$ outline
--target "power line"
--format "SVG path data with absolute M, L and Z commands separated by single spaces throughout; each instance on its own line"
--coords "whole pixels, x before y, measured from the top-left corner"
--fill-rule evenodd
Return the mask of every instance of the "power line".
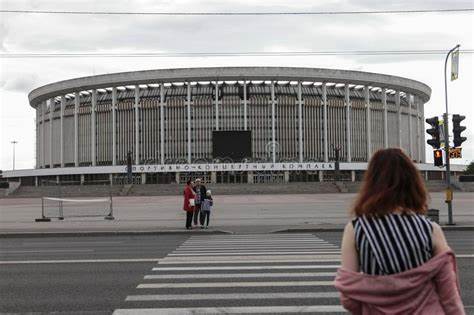
M 437 50 L 364 50 L 342 51 L 289 51 L 267 52 L 170 52 L 156 53 L 150 52 L 132 53 L 7 53 L 0 53 L 0 58 L 14 58 L 18 59 L 23 58 L 112 58 L 141 58 L 188 57 L 217 57 L 236 56 L 240 57 L 251 56 L 336 56 L 379 56 L 384 55 L 391 56 L 414 55 L 444 55 L 448 51 L 439 49 Z M 474 49 L 464 49 L 459 52 L 463 54 L 470 54 L 474 53 Z
M 107 11 L 90 11 L 50 10 L 0 10 L 0 13 L 42 14 L 57 14 L 80 15 L 148 15 L 171 16 L 245 16 L 286 15 L 345 15 L 368 14 L 403 14 L 426 13 L 457 13 L 470 12 L 474 11 L 474 8 L 457 8 L 455 9 L 424 9 L 402 10 L 370 10 L 348 11 L 306 11 L 276 12 L 267 11 L 259 12 L 155 12 L 151 12 Z

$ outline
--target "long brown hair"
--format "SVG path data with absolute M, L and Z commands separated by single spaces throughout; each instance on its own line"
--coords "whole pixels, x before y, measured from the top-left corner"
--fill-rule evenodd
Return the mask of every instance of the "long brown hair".
M 427 192 L 422 177 L 414 164 L 404 152 L 398 148 L 390 148 L 377 151 L 372 157 L 369 163 L 368 168 L 364 176 L 364 181 L 352 210 L 352 214 L 359 216 L 365 215 L 370 216 L 380 216 L 388 214 L 394 211 L 399 211 L 403 213 L 414 212 L 420 214 L 425 214 L 427 209 Z

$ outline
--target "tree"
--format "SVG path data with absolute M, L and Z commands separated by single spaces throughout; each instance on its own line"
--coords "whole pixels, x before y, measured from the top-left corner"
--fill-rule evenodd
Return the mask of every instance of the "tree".
M 466 172 L 465 170 L 464 174 L 469 175 L 474 175 L 474 161 L 472 161 L 468 166 L 466 169 Z

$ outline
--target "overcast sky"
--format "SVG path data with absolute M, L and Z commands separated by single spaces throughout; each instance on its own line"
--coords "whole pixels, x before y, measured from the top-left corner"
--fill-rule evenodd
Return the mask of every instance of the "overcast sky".
M 474 15 L 472 11 L 464 13 L 443 13 L 372 15 L 252 16 L 109 16 L 25 14 L 0 14 L 1 53 L 7 53 L 176 52 L 257 52 L 302 51 L 391 50 L 449 49 L 459 43 L 462 49 L 474 49 Z M 32 89 L 55 81 L 97 74 L 148 69 L 217 66 L 288 66 L 332 68 L 367 71 L 401 76 L 421 81 L 432 88 L 431 100 L 425 105 L 425 117 L 441 115 L 444 110 L 444 55 L 411 55 L 407 56 L 293 56 L 165 58 L 35 58 L 22 59 L 0 58 L 0 169 L 12 169 L 12 140 L 17 140 L 16 169 L 33 168 L 35 163 L 35 139 L 34 110 L 29 106 L 27 95 Z M 307 11 L 386 10 L 468 8 L 474 6 L 472 1 L 445 0 L 423 1 L 419 0 L 385 1 L 368 0 L 358 1 L 343 0 L 323 1 L 305 0 L 255 1 L 251 0 L 231 1 L 147 0 L 81 0 L 0 0 L 1 9 L 112 11 L 222 12 Z M 459 80 L 448 83 L 450 112 L 467 116 L 463 123 L 469 129 L 463 134 L 469 138 L 463 145 L 463 159 L 452 162 L 464 164 L 474 160 L 474 107 L 473 54 L 461 54 Z M 426 147 L 427 159 L 432 160 L 431 147 Z

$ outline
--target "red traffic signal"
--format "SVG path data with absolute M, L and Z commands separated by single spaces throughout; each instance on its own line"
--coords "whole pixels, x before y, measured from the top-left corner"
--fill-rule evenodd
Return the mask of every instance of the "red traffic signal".
M 443 156 L 441 148 L 433 151 L 434 153 L 434 165 L 437 166 L 443 166 Z

